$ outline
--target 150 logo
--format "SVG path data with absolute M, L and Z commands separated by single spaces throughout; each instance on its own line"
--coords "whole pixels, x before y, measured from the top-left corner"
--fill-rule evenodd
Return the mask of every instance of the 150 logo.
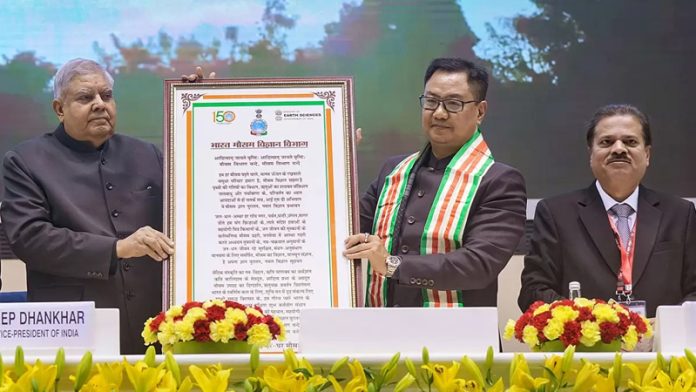
M 213 114 L 213 119 L 214 123 L 219 124 L 224 124 L 233 122 L 236 118 L 236 114 L 232 111 L 224 111 L 220 110 L 222 111 L 214 111 Z

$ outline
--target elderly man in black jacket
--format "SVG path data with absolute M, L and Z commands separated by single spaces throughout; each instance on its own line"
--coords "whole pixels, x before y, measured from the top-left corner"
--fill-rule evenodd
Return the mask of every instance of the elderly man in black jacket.
M 162 262 L 173 252 L 173 242 L 162 233 L 162 154 L 154 145 L 126 136 L 114 133 L 116 121 L 116 105 L 113 94 L 113 79 L 100 65 L 90 60 L 75 59 L 64 65 L 55 76 L 53 108 L 60 123 L 55 130 L 20 144 L 6 154 L 4 161 L 5 198 L 0 208 L 0 215 L 13 252 L 26 263 L 28 297 L 29 301 L 94 301 L 100 308 L 116 308 L 120 309 L 121 351 L 125 354 L 141 353 L 145 349 L 140 334 L 146 319 L 160 311 L 162 303 Z

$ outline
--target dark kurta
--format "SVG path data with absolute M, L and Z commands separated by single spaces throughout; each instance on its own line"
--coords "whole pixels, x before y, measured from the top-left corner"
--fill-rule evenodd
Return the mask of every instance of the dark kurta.
M 401 229 L 395 236 L 394 254 L 400 255 L 403 260 L 390 282 L 386 306 L 419 307 L 423 304 L 422 288 L 430 288 L 438 290 L 463 290 L 463 306 L 497 306 L 497 276 L 509 260 L 523 235 L 526 216 L 526 195 L 524 179 L 517 170 L 501 163 L 494 163 L 484 176 L 473 200 L 462 240 L 462 247 L 449 253 L 421 255 L 420 243 L 426 220 L 448 163 L 452 157 L 438 160 L 428 153 L 423 165 L 416 171 L 416 177 L 405 207 Z M 376 205 L 386 177 L 405 156 L 397 156 L 387 160 L 376 179 L 361 198 L 361 231 L 371 233 Z
M 140 227 L 148 225 L 157 230 L 162 229 L 162 155 L 155 146 L 117 133 L 98 150 L 87 143 L 71 139 L 61 124 L 55 131 L 22 143 L 6 154 L 4 161 L 5 198 L 0 209 L 3 225 L 13 251 L 26 264 L 28 297 L 30 301 L 94 301 L 99 308 L 116 308 L 120 310 L 121 348 L 122 354 L 143 353 L 145 347 L 140 336 L 145 320 L 160 311 L 162 306 L 162 268 L 160 263 L 146 257 L 115 261 L 115 242 L 130 235 Z
M 525 258 L 525 266 L 521 276 L 522 284 L 518 302 L 521 309 L 525 309 L 536 300 L 550 302 L 567 296 L 569 281 L 580 281 L 582 297 L 607 300 L 615 297 L 617 278 L 621 263 L 620 254 L 610 227 L 607 213 L 596 187 L 593 183 L 589 188 L 542 200 L 537 206 L 530 252 Z M 675 305 L 687 300 L 696 301 L 696 212 L 692 203 L 677 197 L 652 190 L 641 186 L 639 191 L 633 271 L 633 295 L 635 299 L 646 301 L 647 317 L 654 317 L 658 305 Z

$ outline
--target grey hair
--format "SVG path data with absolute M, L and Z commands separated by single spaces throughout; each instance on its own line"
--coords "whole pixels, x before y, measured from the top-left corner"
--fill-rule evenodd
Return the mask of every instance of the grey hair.
M 58 99 L 62 98 L 64 93 L 72 79 L 77 76 L 98 73 L 103 75 L 108 82 L 111 88 L 113 88 L 114 80 L 112 76 L 100 65 L 96 62 L 88 59 L 77 58 L 71 60 L 66 63 L 59 69 L 54 78 L 53 89 L 54 99 Z

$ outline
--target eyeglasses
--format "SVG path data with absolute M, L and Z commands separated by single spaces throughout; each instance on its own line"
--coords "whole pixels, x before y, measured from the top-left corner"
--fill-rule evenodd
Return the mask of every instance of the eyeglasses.
M 456 99 L 445 99 L 443 100 L 432 97 L 421 95 L 419 99 L 421 107 L 426 110 L 436 111 L 442 102 L 445 110 L 450 113 L 454 113 L 462 111 L 465 105 L 469 103 L 478 103 L 481 101 L 473 100 L 467 101 L 463 101 Z

